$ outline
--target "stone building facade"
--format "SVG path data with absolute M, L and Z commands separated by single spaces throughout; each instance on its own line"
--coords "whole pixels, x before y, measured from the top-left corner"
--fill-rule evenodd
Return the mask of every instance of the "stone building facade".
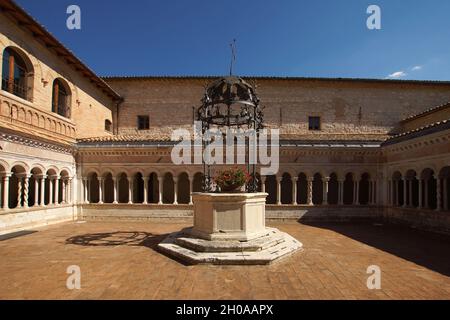
M 174 141 L 170 140 L 173 129 L 192 129 L 195 108 L 199 106 L 205 85 L 216 77 L 122 77 L 100 78 L 19 7 L 9 0 L 0 3 L 0 44 L 2 76 L 2 89 L 0 93 L 0 233 L 75 219 L 137 219 L 190 217 L 192 213 L 191 191 L 199 191 L 202 177 L 202 165 L 174 165 L 170 156 Z M 280 168 L 277 175 L 261 177 L 260 189 L 267 192 L 267 216 L 273 219 L 332 220 L 371 219 L 392 221 L 441 232 L 450 232 L 449 189 L 450 160 L 450 82 L 302 78 L 254 77 L 246 79 L 256 87 L 264 109 L 266 128 L 280 128 Z

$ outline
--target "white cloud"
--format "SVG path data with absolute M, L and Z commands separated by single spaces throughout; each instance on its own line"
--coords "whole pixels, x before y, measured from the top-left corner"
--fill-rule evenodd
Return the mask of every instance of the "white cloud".
M 387 78 L 388 79 L 397 79 L 402 78 L 408 75 L 403 71 L 398 71 L 388 75 Z
M 411 71 L 418 71 L 422 69 L 423 67 L 419 65 L 413 67 L 412 66 Z

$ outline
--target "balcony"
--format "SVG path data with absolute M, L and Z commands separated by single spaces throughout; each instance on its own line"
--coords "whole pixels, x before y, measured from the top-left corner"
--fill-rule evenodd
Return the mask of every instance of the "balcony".
M 30 102 L 2 90 L 0 93 L 0 126 L 34 135 L 51 140 L 66 143 L 71 143 L 75 142 L 76 136 L 76 126 L 71 121 L 60 116 L 37 108 Z

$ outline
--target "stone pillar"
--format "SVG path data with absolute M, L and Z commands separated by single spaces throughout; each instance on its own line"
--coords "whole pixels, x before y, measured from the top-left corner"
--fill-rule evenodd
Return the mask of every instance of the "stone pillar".
M 17 208 L 22 208 L 22 196 L 23 182 L 23 178 L 22 176 L 18 176 L 17 190 Z
M 57 177 L 55 180 L 55 200 L 54 202 L 57 206 L 59 203 L 59 189 L 60 177 Z
M 133 204 L 133 178 L 131 177 L 127 177 L 128 181 L 128 204 Z
M 324 177 L 323 186 L 323 205 L 328 205 L 328 193 L 330 177 Z
M 163 177 L 158 176 L 158 204 L 163 204 L 162 198 L 163 190 Z
M 429 186 L 429 181 L 430 180 L 426 179 L 424 181 L 424 203 L 423 207 L 426 209 L 430 208 L 429 207 L 429 191 L 428 184 Z
M 359 181 L 355 181 L 354 188 L 354 203 L 355 205 L 359 205 L 360 204 L 359 201 Z
M 340 179 L 338 181 L 338 203 L 339 205 L 343 205 L 344 203 L 343 204 L 344 187 L 344 180 Z
M 23 192 L 23 206 L 24 208 L 28 208 L 30 206 L 28 206 L 29 188 L 29 181 L 30 175 L 26 174 L 24 177 Z
M 293 177 L 292 180 L 292 203 L 293 205 L 297 205 L 297 189 L 298 177 Z
M 72 202 L 72 178 L 68 178 L 67 181 L 66 198 L 66 202 L 69 204 L 73 203 Z
M 2 209 L 6 211 L 7 210 L 9 210 L 9 184 L 11 175 L 12 174 L 8 173 L 6 175 L 2 177 L 3 185 L 3 196 Z
M 119 191 L 118 185 L 118 181 L 120 181 L 116 178 L 118 177 L 112 177 L 113 183 L 113 195 L 114 199 L 113 200 L 113 204 L 117 204 L 118 202 L 118 189 Z
M 67 183 L 67 179 L 63 179 L 61 180 L 62 186 L 62 204 L 66 204 L 67 194 L 67 187 L 66 189 Z
M 436 188 L 436 211 L 441 211 L 442 207 L 441 202 L 441 192 L 442 188 L 441 187 L 441 183 L 442 179 L 441 179 L 438 177 L 437 176 L 436 183 L 437 187 Z
M 448 206 L 448 182 L 447 178 L 444 178 L 443 181 L 443 209 L 446 211 L 448 211 L 449 207 Z
M 190 185 L 189 194 L 189 204 L 192 205 L 193 203 L 192 196 L 194 180 L 194 177 L 190 176 L 189 177 L 189 187 Z
M 177 185 L 178 187 L 178 177 L 173 177 L 174 193 L 174 199 L 173 204 L 176 205 L 178 204 L 178 198 L 177 194 L 178 192 Z
M 404 199 L 402 207 L 404 208 L 407 207 L 407 189 L 408 189 L 407 185 L 407 181 L 406 177 L 403 177 L 402 181 L 403 183 L 403 201 Z
M 143 204 L 148 204 L 148 185 L 149 177 L 144 177 L 143 175 L 142 180 L 143 178 L 144 188 L 144 195 Z
M 372 180 L 368 180 L 368 205 L 371 205 L 372 203 L 372 194 L 373 182 Z
M 35 207 L 39 206 L 39 184 L 38 177 L 35 175 L 33 175 L 34 179 L 34 202 L 33 207 Z
M 423 186 L 423 181 L 424 180 L 420 179 L 418 181 L 418 209 L 421 209 L 423 206 L 423 191 L 422 184 Z
M 83 180 L 83 189 L 84 199 L 83 199 L 85 203 L 89 203 L 88 190 L 88 179 L 89 178 L 85 177 L 81 180 Z
M 413 181 L 411 178 L 408 183 L 409 187 L 408 193 L 409 193 L 408 201 L 408 205 L 409 207 L 413 207 L 413 191 L 412 189 Z
M 265 186 L 266 176 L 261 176 L 261 192 L 265 193 Z
M 104 203 L 104 199 L 103 194 L 104 194 L 103 190 L 104 190 L 103 186 L 104 178 L 102 177 L 97 177 L 98 181 L 98 182 L 99 202 L 97 203 L 102 204 Z
M 41 207 L 45 207 L 45 181 L 47 177 L 48 176 L 43 175 L 40 179 L 40 205 Z
M 91 179 L 88 178 L 87 182 L 88 190 L 87 195 L 88 203 L 91 203 L 92 201 L 91 195 L 92 191 L 91 187 L 92 187 Z
M 277 188 L 276 201 L 277 205 L 281 205 L 281 182 L 282 178 L 277 176 L 276 179 L 277 184 Z
M 307 204 L 311 206 L 312 204 L 313 206 L 313 187 L 312 185 L 313 181 L 313 177 L 308 177 L 307 180 L 308 183 L 307 188 Z
M 377 201 L 377 180 L 373 180 L 372 183 L 372 205 L 376 205 Z

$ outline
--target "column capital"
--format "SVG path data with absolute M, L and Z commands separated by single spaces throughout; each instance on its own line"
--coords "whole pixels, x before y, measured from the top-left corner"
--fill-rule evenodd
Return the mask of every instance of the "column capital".
M 147 176 L 143 176 L 142 178 L 144 182 L 150 181 L 148 180 L 151 179 Z
M 314 181 L 314 177 L 307 177 L 307 181 L 309 182 L 313 182 Z
M 328 182 L 332 179 L 328 176 L 324 177 L 323 176 L 323 180 L 324 182 Z

